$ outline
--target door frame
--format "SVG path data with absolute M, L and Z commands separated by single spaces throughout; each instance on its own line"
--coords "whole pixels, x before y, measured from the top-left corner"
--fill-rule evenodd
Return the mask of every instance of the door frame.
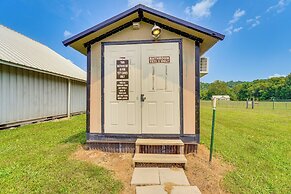
M 179 49 L 179 86 L 180 103 L 179 101 L 180 109 L 180 135 L 184 135 L 183 114 L 183 60 L 182 43 L 182 39 L 163 39 L 159 40 L 144 40 L 124 41 L 117 41 L 105 42 L 101 42 L 101 134 L 106 135 L 106 134 L 111 135 L 111 136 L 115 134 L 105 132 L 104 124 L 105 120 L 104 111 L 105 110 L 104 105 L 105 100 L 104 97 L 104 73 L 105 68 L 104 67 L 105 63 L 104 56 L 105 46 L 113 45 L 117 45 L 138 44 L 143 44 L 164 43 L 178 43 Z M 172 134 L 148 134 L 146 135 L 151 135 L 153 136 L 158 135 L 162 135 L 167 136 Z M 140 134 L 132 134 L 135 135 L 143 135 L 142 133 Z

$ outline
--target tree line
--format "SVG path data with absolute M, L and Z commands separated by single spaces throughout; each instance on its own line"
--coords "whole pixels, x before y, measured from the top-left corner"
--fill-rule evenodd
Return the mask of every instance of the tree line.
M 291 99 L 291 72 L 288 76 L 284 77 L 275 77 L 267 79 L 260 79 L 249 82 L 245 81 L 230 81 L 226 82 L 217 80 L 212 83 L 203 83 L 202 81 L 200 85 L 201 97 L 202 100 L 210 100 L 213 95 L 229 95 L 232 100 L 241 100 L 243 101 L 247 99 L 254 98 L 257 100 L 271 100 L 273 99 L 278 100 L 282 100 Z

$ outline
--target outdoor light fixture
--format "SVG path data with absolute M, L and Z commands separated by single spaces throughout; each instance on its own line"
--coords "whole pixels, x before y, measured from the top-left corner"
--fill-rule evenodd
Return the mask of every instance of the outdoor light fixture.
M 161 33 L 161 28 L 155 24 L 152 29 L 152 34 L 153 38 L 158 39 Z

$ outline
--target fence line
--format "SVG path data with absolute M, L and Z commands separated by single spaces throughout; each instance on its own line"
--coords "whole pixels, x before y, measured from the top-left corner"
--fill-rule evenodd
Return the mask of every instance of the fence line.
M 255 101 L 254 104 L 254 109 L 274 109 L 287 110 L 291 110 L 291 100 L 282 100 L 278 101 Z M 247 101 L 232 101 L 222 100 L 218 100 L 217 103 L 217 107 L 230 108 L 247 108 Z M 201 102 L 201 106 L 211 106 L 211 101 L 206 101 L 202 100 Z M 252 101 L 249 101 L 248 109 L 252 109 L 252 104 L 251 106 Z

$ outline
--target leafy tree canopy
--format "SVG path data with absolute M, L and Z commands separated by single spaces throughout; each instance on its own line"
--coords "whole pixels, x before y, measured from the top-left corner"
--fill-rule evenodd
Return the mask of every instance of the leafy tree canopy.
M 252 81 L 253 82 L 233 81 L 225 82 L 217 80 L 212 83 L 201 83 L 201 99 L 206 100 L 210 100 L 213 95 L 229 95 L 231 98 L 231 100 L 245 100 L 253 97 L 258 100 L 270 100 L 274 98 L 278 100 L 287 99 L 291 99 L 291 72 L 288 76 L 284 77 L 277 77 L 266 79 L 260 79 Z

